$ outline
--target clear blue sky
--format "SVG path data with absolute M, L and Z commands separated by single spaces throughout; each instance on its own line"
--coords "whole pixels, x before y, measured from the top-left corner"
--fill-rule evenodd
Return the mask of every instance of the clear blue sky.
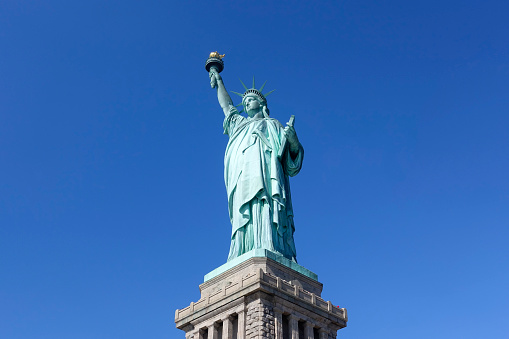
M 222 134 L 222 112 L 203 65 L 210 51 L 226 53 L 223 77 L 228 90 L 242 91 L 239 77 L 248 83 L 254 74 L 259 84 L 268 79 L 266 90 L 277 89 L 268 99 L 272 116 L 284 122 L 294 113 L 296 130 L 306 151 L 303 169 L 292 181 L 299 263 L 317 273 L 324 286 L 323 298 L 349 310 L 349 326 L 339 332 L 341 338 L 509 338 L 509 133 L 509 4 L 505 1 L 229 1 L 39 1 L 7 0 L 0 4 L 0 338 L 79 339 L 184 338 L 184 333 L 174 328 L 174 310 L 199 299 L 198 286 L 205 274 L 227 261 L 230 231 L 223 177 L 223 155 L 228 138 Z

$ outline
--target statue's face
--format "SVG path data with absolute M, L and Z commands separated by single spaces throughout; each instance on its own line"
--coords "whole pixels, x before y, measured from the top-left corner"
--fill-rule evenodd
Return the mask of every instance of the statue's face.
M 246 108 L 246 111 L 249 116 L 253 116 L 257 113 L 261 111 L 261 105 L 259 101 L 253 96 L 247 96 L 244 100 L 244 104 Z

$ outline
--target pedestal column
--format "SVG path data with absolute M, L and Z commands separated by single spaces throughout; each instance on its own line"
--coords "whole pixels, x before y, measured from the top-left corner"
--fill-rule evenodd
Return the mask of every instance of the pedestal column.
M 228 317 L 222 320 L 223 327 L 222 338 L 223 339 L 232 339 L 233 337 L 233 322 L 231 318 L 232 317 Z
M 314 339 L 313 326 L 313 325 L 311 322 L 307 321 L 305 325 L 304 336 L 305 339 Z
M 215 324 L 214 324 L 208 327 L 208 335 L 207 339 L 219 339 L 218 336 L 218 330 Z
M 283 329 L 282 314 L 282 310 L 281 310 L 278 308 L 273 308 L 274 314 L 275 337 L 275 339 L 283 339 Z
M 299 318 L 292 314 L 288 316 L 289 321 L 289 325 L 290 339 L 299 339 L 299 335 L 298 322 Z
M 237 325 L 238 330 L 237 335 L 237 339 L 245 339 L 245 312 L 243 309 L 242 311 L 238 313 L 238 327 Z

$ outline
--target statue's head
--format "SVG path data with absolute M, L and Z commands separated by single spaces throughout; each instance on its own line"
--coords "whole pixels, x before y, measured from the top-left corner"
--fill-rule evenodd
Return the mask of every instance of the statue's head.
M 231 91 L 234 93 L 242 97 L 242 105 L 247 114 L 251 117 L 255 116 L 258 112 L 263 112 L 264 117 L 269 117 L 269 111 L 267 107 L 267 102 L 266 97 L 274 91 L 271 91 L 264 95 L 262 91 L 265 85 L 265 82 L 259 90 L 255 88 L 255 83 L 253 77 L 253 84 L 252 88 L 247 88 L 241 80 L 241 82 L 245 89 L 246 90 L 243 94 Z
M 260 112 L 267 111 L 268 116 L 268 109 L 263 109 L 267 107 L 267 102 L 265 98 L 262 93 L 255 89 L 248 89 L 244 94 L 242 101 L 242 104 L 248 116 L 252 117 Z

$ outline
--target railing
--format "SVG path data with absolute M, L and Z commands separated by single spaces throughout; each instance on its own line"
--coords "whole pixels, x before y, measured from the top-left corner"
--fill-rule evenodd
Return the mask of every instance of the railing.
M 261 281 L 267 285 L 274 287 L 286 294 L 291 295 L 307 303 L 315 306 L 347 321 L 347 313 L 345 308 L 340 308 L 325 300 L 311 292 L 304 290 L 293 284 L 269 273 L 265 273 L 261 268 L 256 273 L 252 273 L 246 276 L 242 277 L 240 281 L 231 284 L 218 291 L 203 298 L 196 302 L 191 302 L 190 306 L 181 309 L 177 309 L 175 313 L 175 321 L 192 314 L 196 311 L 204 308 L 228 295 Z

